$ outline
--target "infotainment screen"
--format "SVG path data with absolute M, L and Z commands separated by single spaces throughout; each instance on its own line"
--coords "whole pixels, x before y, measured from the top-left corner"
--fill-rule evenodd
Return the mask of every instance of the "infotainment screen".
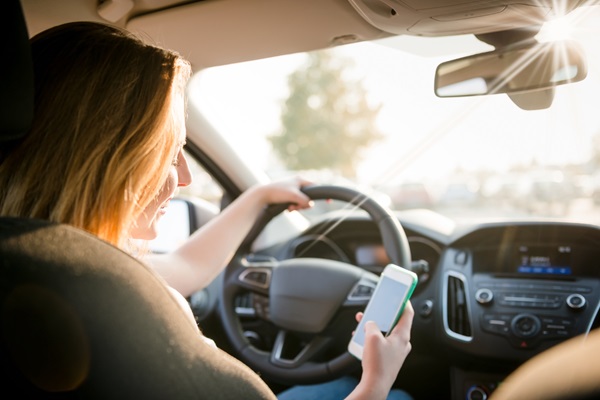
M 522 274 L 547 275 L 572 275 L 571 254 L 571 247 L 567 245 L 544 246 L 538 245 L 535 246 L 521 245 L 516 247 L 516 253 L 514 259 L 515 272 Z

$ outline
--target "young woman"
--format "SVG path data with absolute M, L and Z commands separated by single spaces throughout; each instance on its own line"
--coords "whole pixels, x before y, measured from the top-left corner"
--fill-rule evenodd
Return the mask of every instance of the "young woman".
M 39 34 L 31 40 L 35 75 L 35 113 L 32 128 L 26 137 L 3 150 L 3 158 L 0 162 L 0 215 L 38 218 L 73 225 L 127 251 L 131 239 L 153 239 L 156 235 L 156 222 L 166 211 L 177 187 L 188 185 L 192 178 L 182 148 L 185 142 L 185 86 L 191 73 L 190 64 L 176 53 L 147 44 L 124 30 L 92 22 L 62 24 Z M 190 307 L 180 293 L 187 295 L 209 283 L 220 271 L 249 230 L 261 209 L 271 203 L 293 203 L 292 209 L 310 207 L 310 201 L 299 189 L 308 182 L 297 177 L 248 190 L 174 253 L 152 260 L 153 265 L 162 276 L 191 319 Z M 400 322 L 389 337 L 384 338 L 373 323 L 368 325 L 362 378 L 348 398 L 378 399 L 386 397 L 405 358 L 410 350 L 410 333 L 413 311 L 409 304 Z M 229 229 L 235 220 L 236 229 Z M 331 386 L 340 388 L 335 381 Z

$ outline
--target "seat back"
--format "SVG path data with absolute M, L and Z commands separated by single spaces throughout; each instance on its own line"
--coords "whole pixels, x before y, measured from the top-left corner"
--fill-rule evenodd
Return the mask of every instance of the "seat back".
M 274 398 L 263 381 L 243 364 L 201 341 L 199 329 L 191 323 L 163 283 L 150 269 L 119 249 L 73 227 L 35 220 L 16 218 L 0 218 L 0 299 L 1 309 L 0 330 L 2 337 L 0 356 L 2 371 L 0 388 L 8 393 L 20 393 L 19 398 L 70 397 L 82 398 L 169 398 L 184 399 L 191 398 L 230 399 Z
M 527 399 L 534 400 L 585 400 L 600 399 L 600 335 L 600 330 L 596 329 L 585 335 L 581 335 L 570 339 L 539 354 L 528 361 L 507 377 L 497 390 L 493 392 L 490 399 L 497 400 Z
M 188 318 L 161 279 L 148 267 L 124 252 L 92 235 L 70 226 L 26 218 L 0 217 L 0 397 L 23 398 L 79 398 L 104 399 L 127 398 L 162 399 L 271 399 L 275 397 L 264 382 L 245 365 L 201 340 L 199 329 Z M 9 39 L 8 58 L 2 63 L 0 113 L 0 151 L 10 151 L 9 143 L 27 134 L 33 113 L 33 93 L 31 57 L 25 20 L 18 0 L 1 0 L 0 16 L 4 37 Z

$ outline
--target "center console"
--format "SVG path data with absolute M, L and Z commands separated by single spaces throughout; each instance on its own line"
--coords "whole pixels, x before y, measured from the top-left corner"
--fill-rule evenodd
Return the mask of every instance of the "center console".
M 576 236 L 558 235 L 545 241 L 525 235 L 517 235 L 506 245 L 502 241 L 464 246 L 454 246 L 445 252 L 443 259 L 444 272 L 442 285 L 444 340 L 463 362 L 458 361 L 453 370 L 453 399 L 486 399 L 510 371 L 540 352 L 575 336 L 586 333 L 593 327 L 600 302 L 600 282 L 597 264 L 600 259 L 600 247 Z M 468 359 L 487 360 L 479 365 L 470 364 Z

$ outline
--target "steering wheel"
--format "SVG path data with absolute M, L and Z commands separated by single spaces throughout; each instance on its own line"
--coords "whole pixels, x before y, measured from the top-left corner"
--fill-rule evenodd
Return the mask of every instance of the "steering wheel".
M 345 307 L 365 306 L 378 280 L 378 276 L 354 265 L 332 260 L 313 258 L 295 258 L 283 260 L 250 258 L 251 244 L 268 223 L 277 215 L 287 209 L 287 204 L 270 205 L 259 218 L 224 272 L 219 310 L 225 331 L 240 359 L 266 377 L 285 384 L 300 384 L 320 382 L 336 378 L 358 367 L 358 361 L 347 351 L 326 361 L 316 360 L 337 340 L 325 333 L 335 314 Z M 379 229 L 387 255 L 392 262 L 401 266 L 410 266 L 411 258 L 408 240 L 396 216 L 389 210 L 367 195 L 349 187 L 316 185 L 302 188 L 303 192 L 314 200 L 342 200 L 367 212 Z M 243 291 L 252 292 L 255 298 L 253 306 L 259 316 L 273 323 L 278 332 L 272 351 L 264 351 L 252 345 L 244 335 L 235 304 L 236 297 Z M 284 350 L 291 334 L 307 335 L 312 338 L 293 356 L 286 355 Z

